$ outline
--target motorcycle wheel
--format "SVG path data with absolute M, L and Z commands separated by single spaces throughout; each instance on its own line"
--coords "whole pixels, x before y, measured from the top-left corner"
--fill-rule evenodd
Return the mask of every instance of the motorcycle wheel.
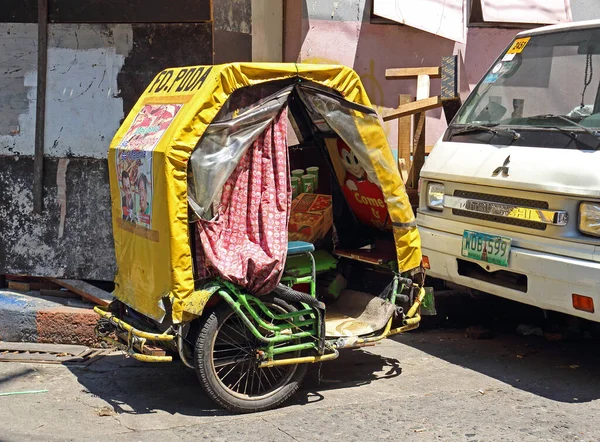
M 308 369 L 307 364 L 287 365 L 269 368 L 258 368 L 257 349 L 265 344 L 256 338 L 228 304 L 223 304 L 205 318 L 202 324 L 196 341 L 194 363 L 199 380 L 205 392 L 219 405 L 232 412 L 241 413 L 257 412 L 275 408 L 292 396 L 298 389 Z M 294 307 L 280 299 L 269 295 L 261 298 L 262 302 L 273 311 L 280 313 L 296 311 Z M 299 352 L 285 354 L 283 358 L 299 357 Z

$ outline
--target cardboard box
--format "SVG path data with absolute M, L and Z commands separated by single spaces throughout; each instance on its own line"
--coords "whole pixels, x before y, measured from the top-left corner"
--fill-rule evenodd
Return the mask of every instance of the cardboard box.
M 298 241 L 315 242 L 316 240 L 325 236 L 331 228 L 333 223 L 332 206 L 332 200 L 330 195 L 325 195 L 304 193 L 296 197 L 292 203 L 291 213 L 288 231 L 289 241 Z

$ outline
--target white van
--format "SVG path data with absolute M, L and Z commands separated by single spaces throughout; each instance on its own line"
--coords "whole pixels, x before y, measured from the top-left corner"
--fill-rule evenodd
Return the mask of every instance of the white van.
M 439 142 L 434 147 L 421 172 L 421 194 L 417 220 L 422 238 L 425 265 L 429 264 L 429 275 L 464 286 L 546 309 L 562 312 L 600 322 L 600 20 L 544 27 L 520 33 L 493 65 L 470 95 Z

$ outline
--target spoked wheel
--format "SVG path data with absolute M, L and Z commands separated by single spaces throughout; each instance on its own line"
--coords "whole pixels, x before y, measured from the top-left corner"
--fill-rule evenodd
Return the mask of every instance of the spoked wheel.
M 257 412 L 277 407 L 295 393 L 307 371 L 307 364 L 288 365 L 269 368 L 258 368 L 257 349 L 266 344 L 255 338 L 245 324 L 226 303 L 208 316 L 202 326 L 195 346 L 195 364 L 199 379 L 206 393 L 216 402 L 224 408 L 237 413 Z M 276 313 L 285 313 L 297 310 L 280 299 L 269 296 L 260 299 L 266 306 Z M 285 358 L 298 357 L 300 353 L 286 353 Z M 267 330 L 261 330 L 265 336 Z

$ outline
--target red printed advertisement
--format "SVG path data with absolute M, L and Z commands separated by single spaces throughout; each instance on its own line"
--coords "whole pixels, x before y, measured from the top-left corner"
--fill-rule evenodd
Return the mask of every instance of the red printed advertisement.
M 150 104 L 144 106 L 137 115 L 117 148 L 116 165 L 121 201 L 122 218 L 127 221 L 151 229 L 152 221 L 152 198 L 154 189 L 152 171 L 152 152 L 155 148 L 183 104 Z
M 335 168 L 338 179 L 345 197 L 352 210 L 361 223 L 381 229 L 391 229 L 391 225 L 386 204 L 381 188 L 370 180 L 363 166 L 347 144 L 342 139 L 328 139 L 327 144 L 329 153 Z

